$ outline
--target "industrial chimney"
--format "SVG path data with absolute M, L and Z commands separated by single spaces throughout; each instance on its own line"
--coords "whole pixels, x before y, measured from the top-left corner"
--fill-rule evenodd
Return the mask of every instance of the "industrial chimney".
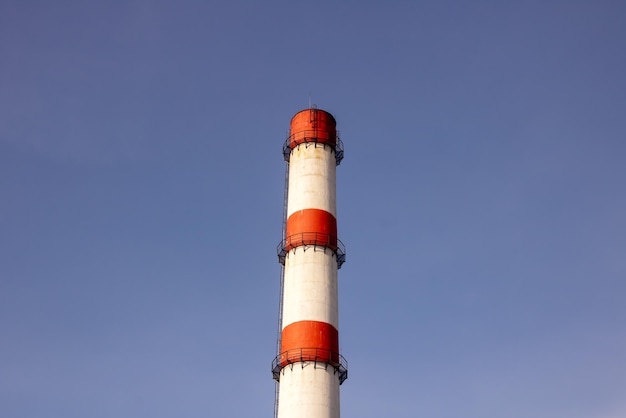
M 347 379 L 347 362 L 339 353 L 338 322 L 338 270 L 345 261 L 345 249 L 337 234 L 336 195 L 336 169 L 343 157 L 343 144 L 338 138 L 335 118 L 329 113 L 315 107 L 298 112 L 292 119 L 287 139 L 283 147 L 283 154 L 286 162 L 285 199 L 283 238 L 278 247 L 278 257 L 282 266 L 277 355 L 272 364 L 273 377 L 277 382 L 275 416 L 279 418 L 340 418 L 339 386 Z

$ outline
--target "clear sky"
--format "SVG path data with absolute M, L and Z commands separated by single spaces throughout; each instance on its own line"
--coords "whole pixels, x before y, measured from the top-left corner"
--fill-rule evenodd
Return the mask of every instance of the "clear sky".
M 284 165 L 281 150 L 291 116 L 312 102 L 336 116 L 346 152 L 338 171 L 338 224 L 348 255 L 340 274 L 340 343 L 351 374 L 342 387 L 342 418 L 624 418 L 626 414 L 626 3 L 618 1 L 177 1 L 4 1 L 0 2 L 0 416 L 8 418 L 67 418 L 272 417 L 274 394 L 270 365 L 275 353 L 279 273 L 275 250 L 281 234 Z

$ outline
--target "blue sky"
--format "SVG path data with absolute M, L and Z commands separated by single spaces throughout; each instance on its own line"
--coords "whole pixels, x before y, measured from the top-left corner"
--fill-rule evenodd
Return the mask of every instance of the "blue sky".
M 626 168 L 626 133 L 626 6 L 619 1 L 261 2 L 180 1 L 49 2 L 4 0 L 0 12 L 0 416 L 13 418 L 202 417 L 272 417 L 274 394 L 270 365 L 275 353 L 279 268 L 275 253 L 281 230 L 284 167 L 281 150 L 291 116 L 312 102 L 335 115 L 347 153 L 338 171 L 338 226 L 349 257 L 340 274 L 340 342 L 351 375 L 342 387 L 342 417 L 517 418 L 616 418 L 626 416 Z

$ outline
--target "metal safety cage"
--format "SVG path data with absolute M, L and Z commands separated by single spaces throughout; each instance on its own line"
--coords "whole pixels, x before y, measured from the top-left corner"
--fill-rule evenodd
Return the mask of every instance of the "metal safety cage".
M 344 145 L 338 135 L 334 135 L 334 138 L 324 138 L 322 134 L 326 134 L 326 132 L 320 131 L 303 131 L 288 136 L 283 146 L 283 155 L 286 162 L 290 161 L 291 150 L 302 144 L 318 144 L 331 147 L 335 154 L 336 164 L 338 167 L 344 156 Z
M 312 362 L 316 364 L 322 364 L 333 367 L 335 373 L 339 375 L 339 383 L 341 384 L 348 378 L 348 364 L 345 358 L 338 353 L 327 349 L 317 348 L 296 348 L 281 353 L 276 356 L 272 363 L 272 373 L 273 377 L 277 382 L 280 381 L 280 372 L 284 367 L 298 363 L 303 363 Z
M 293 249 L 303 246 L 306 247 L 310 246 L 327 248 L 331 250 L 337 259 L 337 267 L 339 270 L 346 260 L 346 250 L 344 245 L 337 237 L 326 234 L 315 232 L 304 232 L 289 236 L 278 244 L 277 248 L 278 262 L 284 266 L 287 253 Z

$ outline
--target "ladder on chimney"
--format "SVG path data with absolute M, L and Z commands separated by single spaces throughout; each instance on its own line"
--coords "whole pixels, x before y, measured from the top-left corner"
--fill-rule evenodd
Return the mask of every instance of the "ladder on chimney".
M 284 282 L 284 275 L 285 269 L 284 264 L 281 264 L 279 292 L 279 302 L 278 323 L 277 336 L 276 355 L 280 355 L 282 332 L 283 306 Z M 286 229 L 288 205 L 289 174 L 289 161 L 286 161 L 285 171 L 284 190 L 283 218 L 282 227 L 282 239 L 286 239 Z M 280 384 L 278 380 L 275 383 L 275 394 L 274 413 L 274 417 L 277 418 L 278 414 L 278 408 Z

